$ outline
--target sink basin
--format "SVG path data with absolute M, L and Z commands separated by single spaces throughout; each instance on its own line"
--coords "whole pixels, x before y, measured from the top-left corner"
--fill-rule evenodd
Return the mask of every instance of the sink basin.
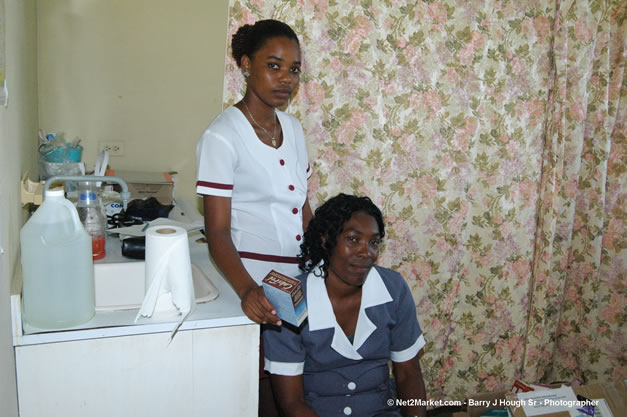
M 143 301 L 145 293 L 145 262 L 98 263 L 94 265 L 95 295 L 96 311 L 109 311 L 135 309 L 139 309 Z M 218 290 L 203 271 L 196 265 L 192 263 L 192 276 L 196 300 L 197 304 L 214 300 L 218 295 Z

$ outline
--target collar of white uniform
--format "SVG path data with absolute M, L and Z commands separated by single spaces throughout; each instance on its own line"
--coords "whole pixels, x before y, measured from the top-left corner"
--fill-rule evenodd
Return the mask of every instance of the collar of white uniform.
M 393 301 L 378 271 L 373 266 L 369 271 L 365 282 L 362 288 L 361 302 L 358 317 L 353 343 L 350 342 L 342 329 L 337 322 L 326 288 L 324 278 L 315 275 L 313 271 L 320 271 L 318 264 L 309 274 L 307 281 L 307 301 L 309 330 L 314 331 L 323 329 L 334 328 L 334 333 L 331 347 L 339 354 L 350 359 L 361 360 L 362 356 L 357 351 L 374 331 L 376 327 L 365 313 L 365 309 Z

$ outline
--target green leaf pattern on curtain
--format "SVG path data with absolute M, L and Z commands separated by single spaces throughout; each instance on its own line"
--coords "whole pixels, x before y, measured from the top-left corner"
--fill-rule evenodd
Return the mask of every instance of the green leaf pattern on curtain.
M 627 378 L 624 328 L 627 306 L 625 287 L 625 178 L 625 111 L 626 7 L 623 1 L 462 0 L 422 1 L 388 0 L 302 0 L 296 1 L 230 0 L 229 38 L 241 24 L 272 17 L 290 24 L 300 36 L 304 66 L 299 92 L 286 109 L 303 123 L 314 173 L 309 183 L 312 207 L 341 191 L 370 196 L 384 211 L 388 234 L 379 264 L 401 271 L 412 290 L 427 343 L 422 363 L 430 398 L 462 399 L 471 393 L 509 388 L 516 377 L 532 382 L 576 379 L 589 382 Z M 236 103 L 244 91 L 243 79 L 228 50 L 225 75 L 225 105 Z
M 531 284 L 531 316 L 527 336 L 527 354 L 525 360 L 525 377 L 532 380 L 540 379 L 594 381 L 625 379 L 627 364 L 624 327 L 627 316 L 625 292 L 625 160 L 625 80 L 624 76 L 627 35 L 625 23 L 626 2 L 589 1 L 568 1 L 558 5 L 553 33 L 553 77 L 548 106 L 543 167 L 540 189 L 540 205 L 533 278 Z

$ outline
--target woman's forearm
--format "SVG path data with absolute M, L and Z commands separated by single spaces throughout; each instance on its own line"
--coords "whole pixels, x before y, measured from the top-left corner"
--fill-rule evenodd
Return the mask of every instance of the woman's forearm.
M 233 287 L 241 300 L 245 293 L 256 286 L 255 282 L 246 270 L 236 249 L 231 236 L 231 199 L 226 197 L 220 197 L 205 195 L 203 199 L 204 220 L 205 234 L 208 244 L 209 251 L 218 268 Z
M 318 417 L 314 410 L 305 403 L 304 386 L 304 379 L 303 375 L 287 376 L 271 374 L 271 381 L 276 403 L 281 412 L 281 415 L 285 417 Z
M 312 217 L 313 217 L 313 213 L 309 203 L 308 198 L 306 198 L 305 202 L 302 209 L 303 221 L 303 231 L 306 231 L 309 223 Z
M 419 401 L 426 402 L 426 391 L 422 374 L 420 367 L 418 356 L 406 362 L 400 363 L 393 363 L 395 377 L 397 385 L 397 390 L 398 398 L 402 400 L 408 400 L 406 404 L 412 404 L 401 408 L 404 417 L 412 417 L 416 416 L 421 417 L 426 417 L 426 407 L 417 405 Z
M 290 405 L 282 410 L 282 415 L 286 417 L 318 417 L 314 410 L 312 409 L 304 403 L 295 403 Z
M 268 301 L 262 288 L 254 280 L 245 268 L 234 244 L 231 235 L 231 198 L 208 196 L 204 196 L 204 208 L 205 232 L 210 253 L 218 268 L 233 287 L 241 301 L 242 310 L 248 318 L 257 323 L 272 323 L 280 325 L 281 323 L 272 304 Z
M 248 318 L 257 323 L 272 323 L 277 325 L 281 325 L 281 321 L 276 314 L 276 310 L 265 296 L 263 288 L 256 283 L 245 269 L 228 233 L 211 232 L 206 234 L 210 252 L 218 268 L 223 274 L 233 287 L 241 302 L 242 309 Z
M 251 289 L 258 286 L 246 270 L 232 241 L 230 231 L 211 231 L 206 233 L 209 251 L 217 266 L 233 287 L 240 299 Z

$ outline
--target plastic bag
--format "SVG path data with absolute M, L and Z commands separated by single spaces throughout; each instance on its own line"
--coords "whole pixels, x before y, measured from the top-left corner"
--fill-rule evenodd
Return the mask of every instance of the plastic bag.
M 53 176 L 68 175 L 85 175 L 85 167 L 81 160 L 83 147 L 80 144 L 81 139 L 77 138 L 71 143 L 65 141 L 63 133 L 56 134 L 54 133 L 45 134 L 41 129 L 39 133 L 40 143 L 38 151 L 39 175 L 40 181 L 44 181 Z
M 72 143 L 65 141 L 63 132 L 58 134 L 53 133 L 45 134 L 40 130 L 39 139 L 40 137 L 39 148 L 39 158 L 47 162 L 58 163 L 77 162 L 81 161 L 83 147 L 80 145 L 81 139 L 77 137 Z
M 75 162 L 64 162 L 60 163 L 48 162 L 41 160 L 39 162 L 39 175 L 40 181 L 44 181 L 53 176 L 66 176 L 85 175 L 85 167 L 83 162 L 73 163 Z

